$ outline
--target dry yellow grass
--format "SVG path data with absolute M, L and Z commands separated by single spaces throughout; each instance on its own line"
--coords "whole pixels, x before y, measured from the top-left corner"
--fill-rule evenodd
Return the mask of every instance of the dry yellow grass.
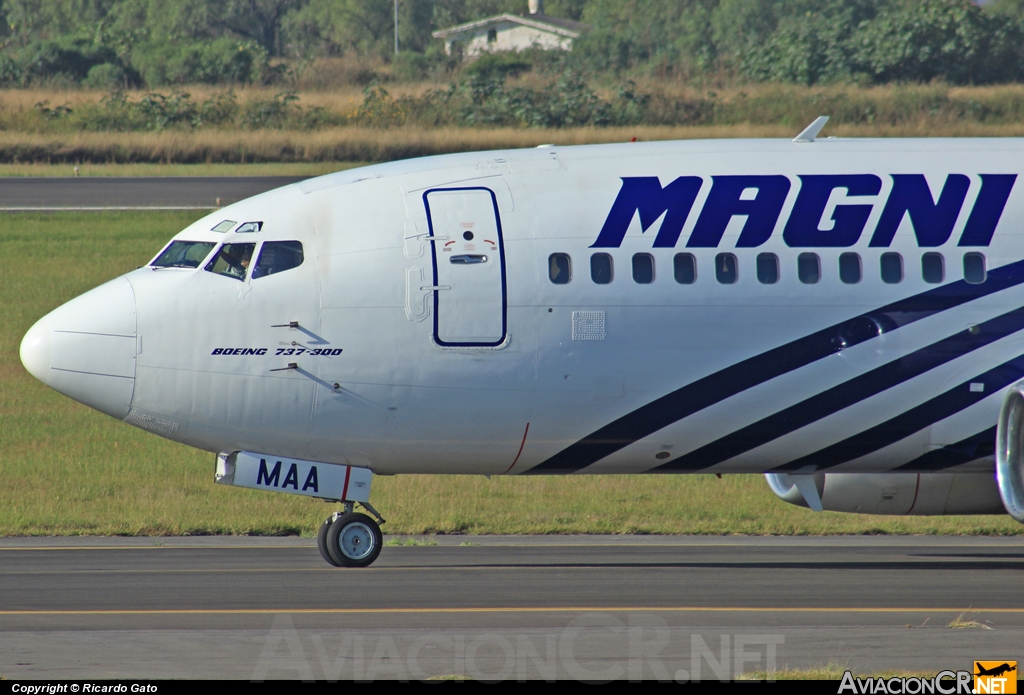
M 975 629 L 992 630 L 993 628 L 983 623 L 973 619 L 974 613 L 967 611 L 961 613 L 946 626 L 952 629 Z
M 699 83 L 640 77 L 634 80 L 639 92 L 656 92 L 683 99 L 698 99 L 712 97 L 726 103 L 741 99 L 810 99 L 827 100 L 839 97 L 855 97 L 877 103 L 890 102 L 912 96 L 944 96 L 949 98 L 987 102 L 1024 98 L 1024 84 L 1012 84 L 981 86 L 954 86 L 942 84 L 920 85 L 897 84 L 873 86 L 841 84 L 808 87 L 800 85 L 769 83 L 723 83 L 713 80 Z M 167 94 L 181 92 L 189 93 L 195 101 L 202 101 L 214 95 L 232 91 L 241 104 L 269 100 L 281 92 L 294 91 L 300 95 L 300 105 L 320 106 L 333 110 L 343 110 L 361 102 L 363 97 L 363 87 L 352 84 L 322 89 L 307 89 L 287 85 L 265 86 L 233 86 L 188 85 L 124 91 L 132 102 L 154 92 Z M 36 88 L 22 89 L 0 89 L 0 110 L 32 110 L 38 102 L 49 101 L 51 105 L 66 104 L 73 106 L 99 102 L 108 92 L 87 89 L 59 90 Z M 386 82 L 382 85 L 395 97 L 420 96 L 429 90 L 447 87 L 443 82 Z M 551 77 L 527 72 L 520 77 L 507 81 L 510 86 L 542 87 Z M 603 97 L 612 97 L 619 85 L 594 83 L 593 89 Z
M 62 134 L 0 132 L 0 162 L 171 162 L 188 163 L 219 162 L 242 163 L 277 161 L 383 161 L 434 154 L 479 150 L 529 147 L 552 142 L 565 145 L 626 141 L 643 131 L 643 140 L 683 139 L 697 137 L 757 136 L 772 128 L 719 128 L 576 129 L 570 130 L 515 129 L 432 129 L 410 128 L 391 130 L 364 128 L 338 128 L 307 132 L 281 131 L 221 131 L 217 130 L 110 133 L 79 132 Z M 783 136 L 782 128 L 775 128 Z
M 869 87 L 838 85 L 811 88 L 792 85 L 686 83 L 642 78 L 636 91 L 654 95 L 643 113 L 644 122 L 671 124 L 557 129 L 498 127 L 492 128 L 432 127 L 410 123 L 403 127 L 379 128 L 336 126 L 312 130 L 259 129 L 253 130 L 202 125 L 193 130 L 180 124 L 161 131 L 87 132 L 83 128 L 113 127 L 81 107 L 98 102 L 105 94 L 88 91 L 0 90 L 0 163 L 69 162 L 209 163 L 382 161 L 453 152 L 531 147 L 545 143 L 568 145 L 627 141 L 633 137 L 649 141 L 707 138 L 792 137 L 819 114 L 834 117 L 823 134 L 850 137 L 1015 137 L 1024 135 L 1024 85 L 955 88 L 940 84 Z M 320 107 L 329 115 L 318 123 L 365 123 L 376 116 L 359 115 L 363 89 L 352 85 L 330 90 L 302 91 L 298 105 L 305 109 Z M 284 87 L 234 89 L 241 115 L 247 103 L 272 100 Z M 416 97 L 443 85 L 424 83 L 386 84 L 393 97 Z M 444 119 L 437 104 L 422 104 L 399 109 L 407 119 Z M 189 92 L 195 105 L 226 89 L 207 86 L 160 90 Z M 528 73 L 511 83 L 536 90 L 544 89 L 549 76 Z M 69 106 L 76 114 L 66 119 L 45 117 L 35 105 Z M 596 91 L 610 103 L 618 103 L 617 84 L 594 84 Z M 301 128 L 298 112 L 292 110 L 288 127 Z M 129 100 L 137 103 L 147 92 L 129 92 Z M 389 115 L 374 124 L 387 126 L 393 123 Z M 132 127 L 153 127 L 137 119 Z
M 379 129 L 350 127 L 308 131 L 232 131 L 210 130 L 114 133 L 77 132 L 53 134 L 0 131 L 0 163 L 193 163 L 324 162 L 375 162 L 457 152 L 536 147 L 541 144 L 575 145 L 629 141 L 633 136 L 642 141 L 764 137 L 793 138 L 800 129 L 793 126 L 740 124 L 711 126 L 648 126 L 605 128 L 549 129 L 514 129 L 423 128 Z M 972 123 L 933 124 L 922 122 L 893 125 L 830 125 L 823 134 L 846 137 L 1024 137 L 1024 123 L 996 125 Z
M 870 86 L 839 84 L 808 87 L 794 84 L 726 82 L 711 80 L 698 83 L 650 77 L 633 79 L 641 92 L 660 92 L 670 96 L 691 99 L 705 98 L 712 94 L 723 102 L 738 99 L 776 98 L 780 99 L 814 97 L 825 99 L 841 96 L 855 96 L 876 102 L 886 102 L 909 95 L 945 95 L 952 99 L 974 99 L 980 101 L 991 101 L 1009 98 L 1024 98 L 1024 84 L 1013 84 L 978 86 L 954 86 L 942 84 L 918 85 L 897 84 Z M 265 86 L 236 86 L 186 85 L 124 91 L 130 99 L 137 100 L 149 93 L 187 92 L 198 102 L 216 94 L 232 91 L 241 103 L 270 99 L 279 93 L 294 90 L 301 96 L 301 104 L 321 106 L 339 110 L 362 100 L 363 87 L 351 84 L 322 89 L 308 89 L 287 85 Z M 22 89 L 0 89 L 0 109 L 32 109 L 36 103 L 48 100 L 51 104 L 77 105 L 98 102 L 108 92 L 84 89 L 59 90 L 36 88 Z M 441 82 L 386 82 L 382 85 L 394 96 L 419 96 L 429 90 L 448 86 Z M 541 86 L 550 78 L 534 73 L 527 73 L 508 82 L 514 86 Z M 610 96 L 618 86 L 598 84 L 594 85 L 595 91 L 603 96 Z

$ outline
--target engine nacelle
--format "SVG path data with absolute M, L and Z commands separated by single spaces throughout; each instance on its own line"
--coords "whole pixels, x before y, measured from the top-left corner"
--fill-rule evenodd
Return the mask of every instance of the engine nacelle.
M 806 478 L 812 478 L 823 510 L 880 515 L 949 515 L 1002 514 L 1006 512 L 995 477 L 990 473 L 900 473 L 862 474 L 820 472 Z M 795 477 L 788 474 L 766 474 L 767 481 L 772 490 L 780 499 L 799 506 L 812 507 L 797 487 Z
M 1016 521 L 1024 523 L 1024 382 L 1020 382 L 1009 389 L 1004 399 L 997 426 L 996 445 L 996 475 L 1000 494 L 1006 510 Z

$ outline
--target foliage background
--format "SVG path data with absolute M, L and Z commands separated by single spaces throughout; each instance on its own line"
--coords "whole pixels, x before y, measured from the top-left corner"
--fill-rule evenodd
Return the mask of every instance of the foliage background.
M 281 83 L 318 73 L 317 60 L 346 56 L 360 64 L 339 77 L 367 84 L 384 76 L 405 79 L 440 79 L 459 69 L 459 61 L 444 55 L 442 42 L 431 38 L 434 30 L 504 12 L 525 13 L 527 0 L 399 0 L 399 55 L 393 54 L 393 0 L 4 0 L 0 6 L 0 86 L 79 85 L 105 89 L 190 84 Z M 1021 80 L 1024 69 L 1024 0 L 994 0 L 980 7 L 967 0 L 547 0 L 548 15 L 581 21 L 592 27 L 569 54 L 527 57 L 527 68 L 555 61 L 559 68 L 593 76 L 650 75 L 688 79 L 716 76 L 810 84 L 844 81 L 863 83 L 944 81 L 955 84 L 986 84 Z

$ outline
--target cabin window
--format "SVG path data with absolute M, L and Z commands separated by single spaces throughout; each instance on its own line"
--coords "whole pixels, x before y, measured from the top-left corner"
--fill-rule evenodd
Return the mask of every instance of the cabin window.
M 230 231 L 237 223 L 232 220 L 224 220 L 219 223 L 212 228 L 211 231 L 221 233 L 225 233 Z
M 820 260 L 817 254 L 811 253 L 801 253 L 798 257 L 798 277 L 801 283 L 808 284 L 817 284 L 821 279 Z
M 716 278 L 720 284 L 732 284 L 737 281 L 738 275 L 737 261 L 736 256 L 730 253 L 721 253 L 716 256 L 715 261 Z
M 639 284 L 651 284 L 654 280 L 654 258 L 649 254 L 643 253 L 633 254 L 632 261 L 632 273 L 634 281 Z
M 688 253 L 675 254 L 674 261 L 674 273 L 675 281 L 680 284 L 693 284 L 696 279 L 696 264 L 694 256 Z
M 775 254 L 767 253 L 757 255 L 756 262 L 757 279 L 763 284 L 774 284 L 778 282 L 779 278 L 779 263 L 778 258 Z
M 922 277 L 926 283 L 935 284 L 941 283 L 944 279 L 944 260 L 942 255 L 938 253 L 930 252 L 922 255 Z
M 985 282 L 987 276 L 986 261 L 983 254 L 974 252 L 964 254 L 963 261 L 963 271 L 965 281 L 972 284 L 979 284 Z
M 197 268 L 216 244 L 211 242 L 173 241 L 150 265 L 156 267 L 166 267 Z
M 488 30 L 487 35 L 487 43 L 495 43 L 497 40 L 497 30 L 492 28 Z
M 300 265 L 304 259 L 302 244 L 298 241 L 282 241 L 278 242 L 265 242 L 262 246 L 255 266 L 252 273 L 252 278 L 254 279 L 292 269 Z
M 596 284 L 608 284 L 612 282 L 613 276 L 613 266 L 612 257 L 606 253 L 596 253 L 592 255 L 590 260 L 592 281 Z
M 891 284 L 895 284 L 900 283 L 903 279 L 903 266 L 902 257 L 897 253 L 883 253 L 880 258 L 880 266 L 881 278 L 884 283 Z
M 213 258 L 205 267 L 207 271 L 241 280 L 244 279 L 256 246 L 256 243 L 236 243 L 234 244 L 224 244 Z
M 855 253 L 844 253 L 839 256 L 839 270 L 840 280 L 846 284 L 856 284 L 860 282 L 862 278 L 862 269 L 860 256 Z
M 549 277 L 552 283 L 557 284 L 568 284 L 571 278 L 571 263 L 569 255 L 564 253 L 555 253 L 550 255 L 549 260 Z

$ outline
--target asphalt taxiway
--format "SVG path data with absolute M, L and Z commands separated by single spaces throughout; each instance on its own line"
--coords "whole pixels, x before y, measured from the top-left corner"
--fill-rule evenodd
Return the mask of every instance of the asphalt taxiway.
M 14 211 L 133 209 L 210 209 L 226 205 L 283 186 L 303 180 L 309 177 L 265 176 L 246 177 L 83 177 L 79 178 L 35 177 L 12 177 L 0 179 L 0 210 Z
M 0 674 L 8 678 L 250 678 L 377 679 L 462 675 L 479 678 L 706 678 L 774 668 L 804 668 L 836 663 L 863 670 L 969 669 L 974 659 L 1019 659 L 1024 641 L 1024 605 L 1017 587 L 1024 567 L 1024 539 L 941 537 L 455 537 L 387 547 L 372 568 L 337 570 L 323 563 L 312 540 L 291 538 L 0 539 Z

